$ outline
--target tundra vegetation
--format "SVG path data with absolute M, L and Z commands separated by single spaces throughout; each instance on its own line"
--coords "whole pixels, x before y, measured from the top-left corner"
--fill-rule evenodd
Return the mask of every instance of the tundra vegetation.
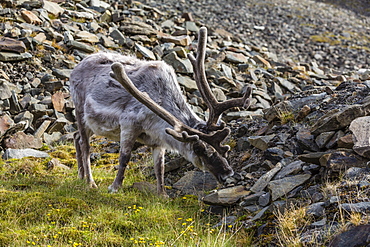
M 71 169 L 58 167 L 50 168 L 49 162 L 52 158 L 45 159 L 31 158 L 7 160 L 1 160 L 0 169 L 0 246 L 234 246 L 239 243 L 244 246 L 250 239 L 239 224 L 214 226 L 221 221 L 218 217 L 207 212 L 207 207 L 194 196 L 188 195 L 166 200 L 153 193 L 141 192 L 131 187 L 134 182 L 145 181 L 154 182 L 156 178 L 144 174 L 144 168 L 152 163 L 151 157 L 146 154 L 135 153 L 134 162 L 130 162 L 127 171 L 122 190 L 118 193 L 108 193 L 107 187 L 115 177 L 113 158 L 117 158 L 118 154 L 104 155 L 93 164 L 96 181 L 100 187 L 96 189 L 89 189 L 83 181 L 76 179 L 77 169 L 73 144 L 64 144 L 49 150 L 51 157 L 58 158 L 63 164 L 67 164 Z M 95 145 L 94 150 L 100 149 Z
M 119 193 L 108 193 L 107 187 L 115 177 L 114 167 L 119 154 L 102 154 L 92 163 L 98 188 L 92 189 L 87 187 L 84 181 L 76 179 L 77 169 L 74 146 L 71 142 L 54 147 L 44 147 L 50 154 L 50 158 L 29 158 L 6 160 L 0 160 L 0 246 L 253 246 L 264 245 L 270 242 L 275 242 L 282 246 L 303 246 L 301 234 L 305 227 L 313 223 L 314 218 L 305 213 L 307 209 L 304 205 L 293 205 L 287 210 L 267 214 L 257 222 L 257 227 L 247 228 L 243 223 L 247 215 L 241 214 L 236 222 L 229 224 L 223 221 L 223 217 L 209 212 L 209 206 L 198 200 L 196 196 L 186 195 L 166 200 L 155 193 L 139 191 L 131 186 L 136 182 L 146 181 L 155 184 L 155 177 L 146 172 L 153 162 L 151 156 L 146 152 L 134 151 L 132 160 L 129 164 L 123 186 Z M 368 224 L 370 218 L 355 212 L 349 214 L 343 211 L 334 217 L 341 225 L 319 238 L 321 244 L 325 238 L 327 243 L 336 234 L 345 230 L 350 226 Z M 350 182 L 341 180 L 324 185 L 322 191 L 327 198 L 342 193 L 339 188 L 341 183 Z M 258 226 L 269 224 L 270 234 L 261 235 L 259 239 L 255 238 Z M 100 136 L 92 141 L 92 152 L 97 153 L 102 152 Z M 51 158 L 59 159 L 66 167 L 50 167 Z M 361 191 L 357 191 L 357 196 L 362 196 Z M 316 243 L 314 238 L 311 243 Z

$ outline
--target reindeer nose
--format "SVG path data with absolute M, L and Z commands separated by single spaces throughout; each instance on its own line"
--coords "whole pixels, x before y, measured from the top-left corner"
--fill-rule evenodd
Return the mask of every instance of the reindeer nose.
M 226 174 L 220 174 L 218 177 L 218 181 L 221 183 L 225 183 L 227 178 L 232 177 L 234 175 L 234 171 L 231 170 L 230 173 L 225 175 Z

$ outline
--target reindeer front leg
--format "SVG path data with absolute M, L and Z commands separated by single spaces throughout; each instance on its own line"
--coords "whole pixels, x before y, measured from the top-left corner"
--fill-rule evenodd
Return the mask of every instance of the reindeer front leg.
M 115 179 L 113 183 L 108 187 L 108 191 L 112 193 L 116 193 L 121 186 L 124 178 L 124 173 L 131 156 L 131 152 L 134 146 L 137 137 L 138 137 L 139 133 L 133 129 L 130 130 L 122 131 L 120 137 L 120 148 L 119 165 L 117 174 Z
M 153 153 L 154 169 L 157 181 L 157 193 L 162 196 L 167 197 L 169 197 L 168 196 L 165 190 L 164 174 L 165 170 L 165 164 L 164 166 L 165 160 L 164 156 L 165 154 L 165 149 L 160 147 L 154 147 L 152 153 Z

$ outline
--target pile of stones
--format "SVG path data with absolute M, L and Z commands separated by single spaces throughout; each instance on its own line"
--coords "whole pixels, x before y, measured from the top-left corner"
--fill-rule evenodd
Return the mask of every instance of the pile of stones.
M 306 212 L 317 220 L 302 233 L 302 239 L 308 243 L 335 228 L 337 221 L 329 211 L 359 212 L 365 215 L 370 211 L 370 169 L 368 163 L 370 159 L 370 77 L 368 45 L 363 41 L 370 30 L 365 27 L 367 16 L 361 21 L 351 17 L 341 26 L 355 25 L 365 33 L 353 45 L 350 37 L 339 43 L 334 41 L 340 37 L 335 35 L 329 39 L 313 35 L 316 27 L 327 19 L 313 18 L 307 12 L 301 20 L 296 9 L 291 18 L 285 11 L 290 5 L 259 4 L 251 11 L 252 1 L 247 1 L 233 16 L 228 10 L 240 4 L 225 0 L 225 12 L 216 14 L 215 6 L 205 1 L 174 2 L 170 1 L 153 2 L 88 0 L 84 1 L 16 1 L 4 0 L 0 6 L 0 135 L 1 150 L 4 159 L 33 156 L 48 157 L 47 153 L 37 150 L 45 146 L 64 141 L 70 141 L 75 130 L 74 105 L 70 96 L 68 79 L 74 66 L 88 55 L 97 52 L 118 52 L 149 60 L 162 60 L 174 67 L 181 87 L 191 108 L 202 118 L 207 117 L 206 107 L 198 91 L 192 76 L 193 70 L 186 54 L 196 50 L 197 32 L 201 26 L 207 26 L 209 31 L 206 65 L 206 73 L 213 92 L 219 101 L 241 96 L 249 85 L 253 90 L 250 108 L 225 113 L 223 117 L 233 131 L 227 142 L 232 148 L 228 159 L 236 172 L 221 190 L 210 175 L 193 169 L 179 178 L 179 164 L 189 167 L 183 160 L 169 161 L 167 183 L 173 187 L 177 194 L 195 194 L 210 206 L 211 211 L 229 209 L 231 222 L 241 214 L 249 215 L 245 221 L 245 227 L 256 227 L 256 222 L 267 215 L 285 209 L 291 202 L 307 206 Z M 339 195 L 322 193 L 325 181 L 335 181 L 339 176 L 346 179 L 337 188 Z M 274 15 L 268 16 L 264 22 L 251 20 L 263 14 L 261 10 L 270 11 L 279 17 L 272 21 Z M 298 26 L 302 27 L 309 17 L 316 23 L 301 29 L 291 29 L 296 19 Z M 350 14 L 317 2 L 318 7 L 333 8 L 334 13 Z M 352 189 L 361 190 L 360 197 L 344 191 Z M 259 227 L 258 233 L 262 235 L 269 227 Z M 312 2 L 302 1 L 300 5 L 312 7 Z M 285 27 L 281 35 L 273 26 Z M 341 32 L 345 36 L 357 35 Z M 204 7 L 201 15 L 198 6 Z M 334 31 L 341 27 L 337 22 Z M 170 3 L 174 4 L 172 8 L 167 8 Z

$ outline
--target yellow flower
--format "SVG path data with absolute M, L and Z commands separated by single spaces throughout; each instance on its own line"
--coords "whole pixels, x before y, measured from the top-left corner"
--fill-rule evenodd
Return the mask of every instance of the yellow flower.
M 190 222 L 194 220 L 191 218 L 186 219 L 187 222 Z
M 182 220 L 184 218 L 178 218 L 178 220 Z

